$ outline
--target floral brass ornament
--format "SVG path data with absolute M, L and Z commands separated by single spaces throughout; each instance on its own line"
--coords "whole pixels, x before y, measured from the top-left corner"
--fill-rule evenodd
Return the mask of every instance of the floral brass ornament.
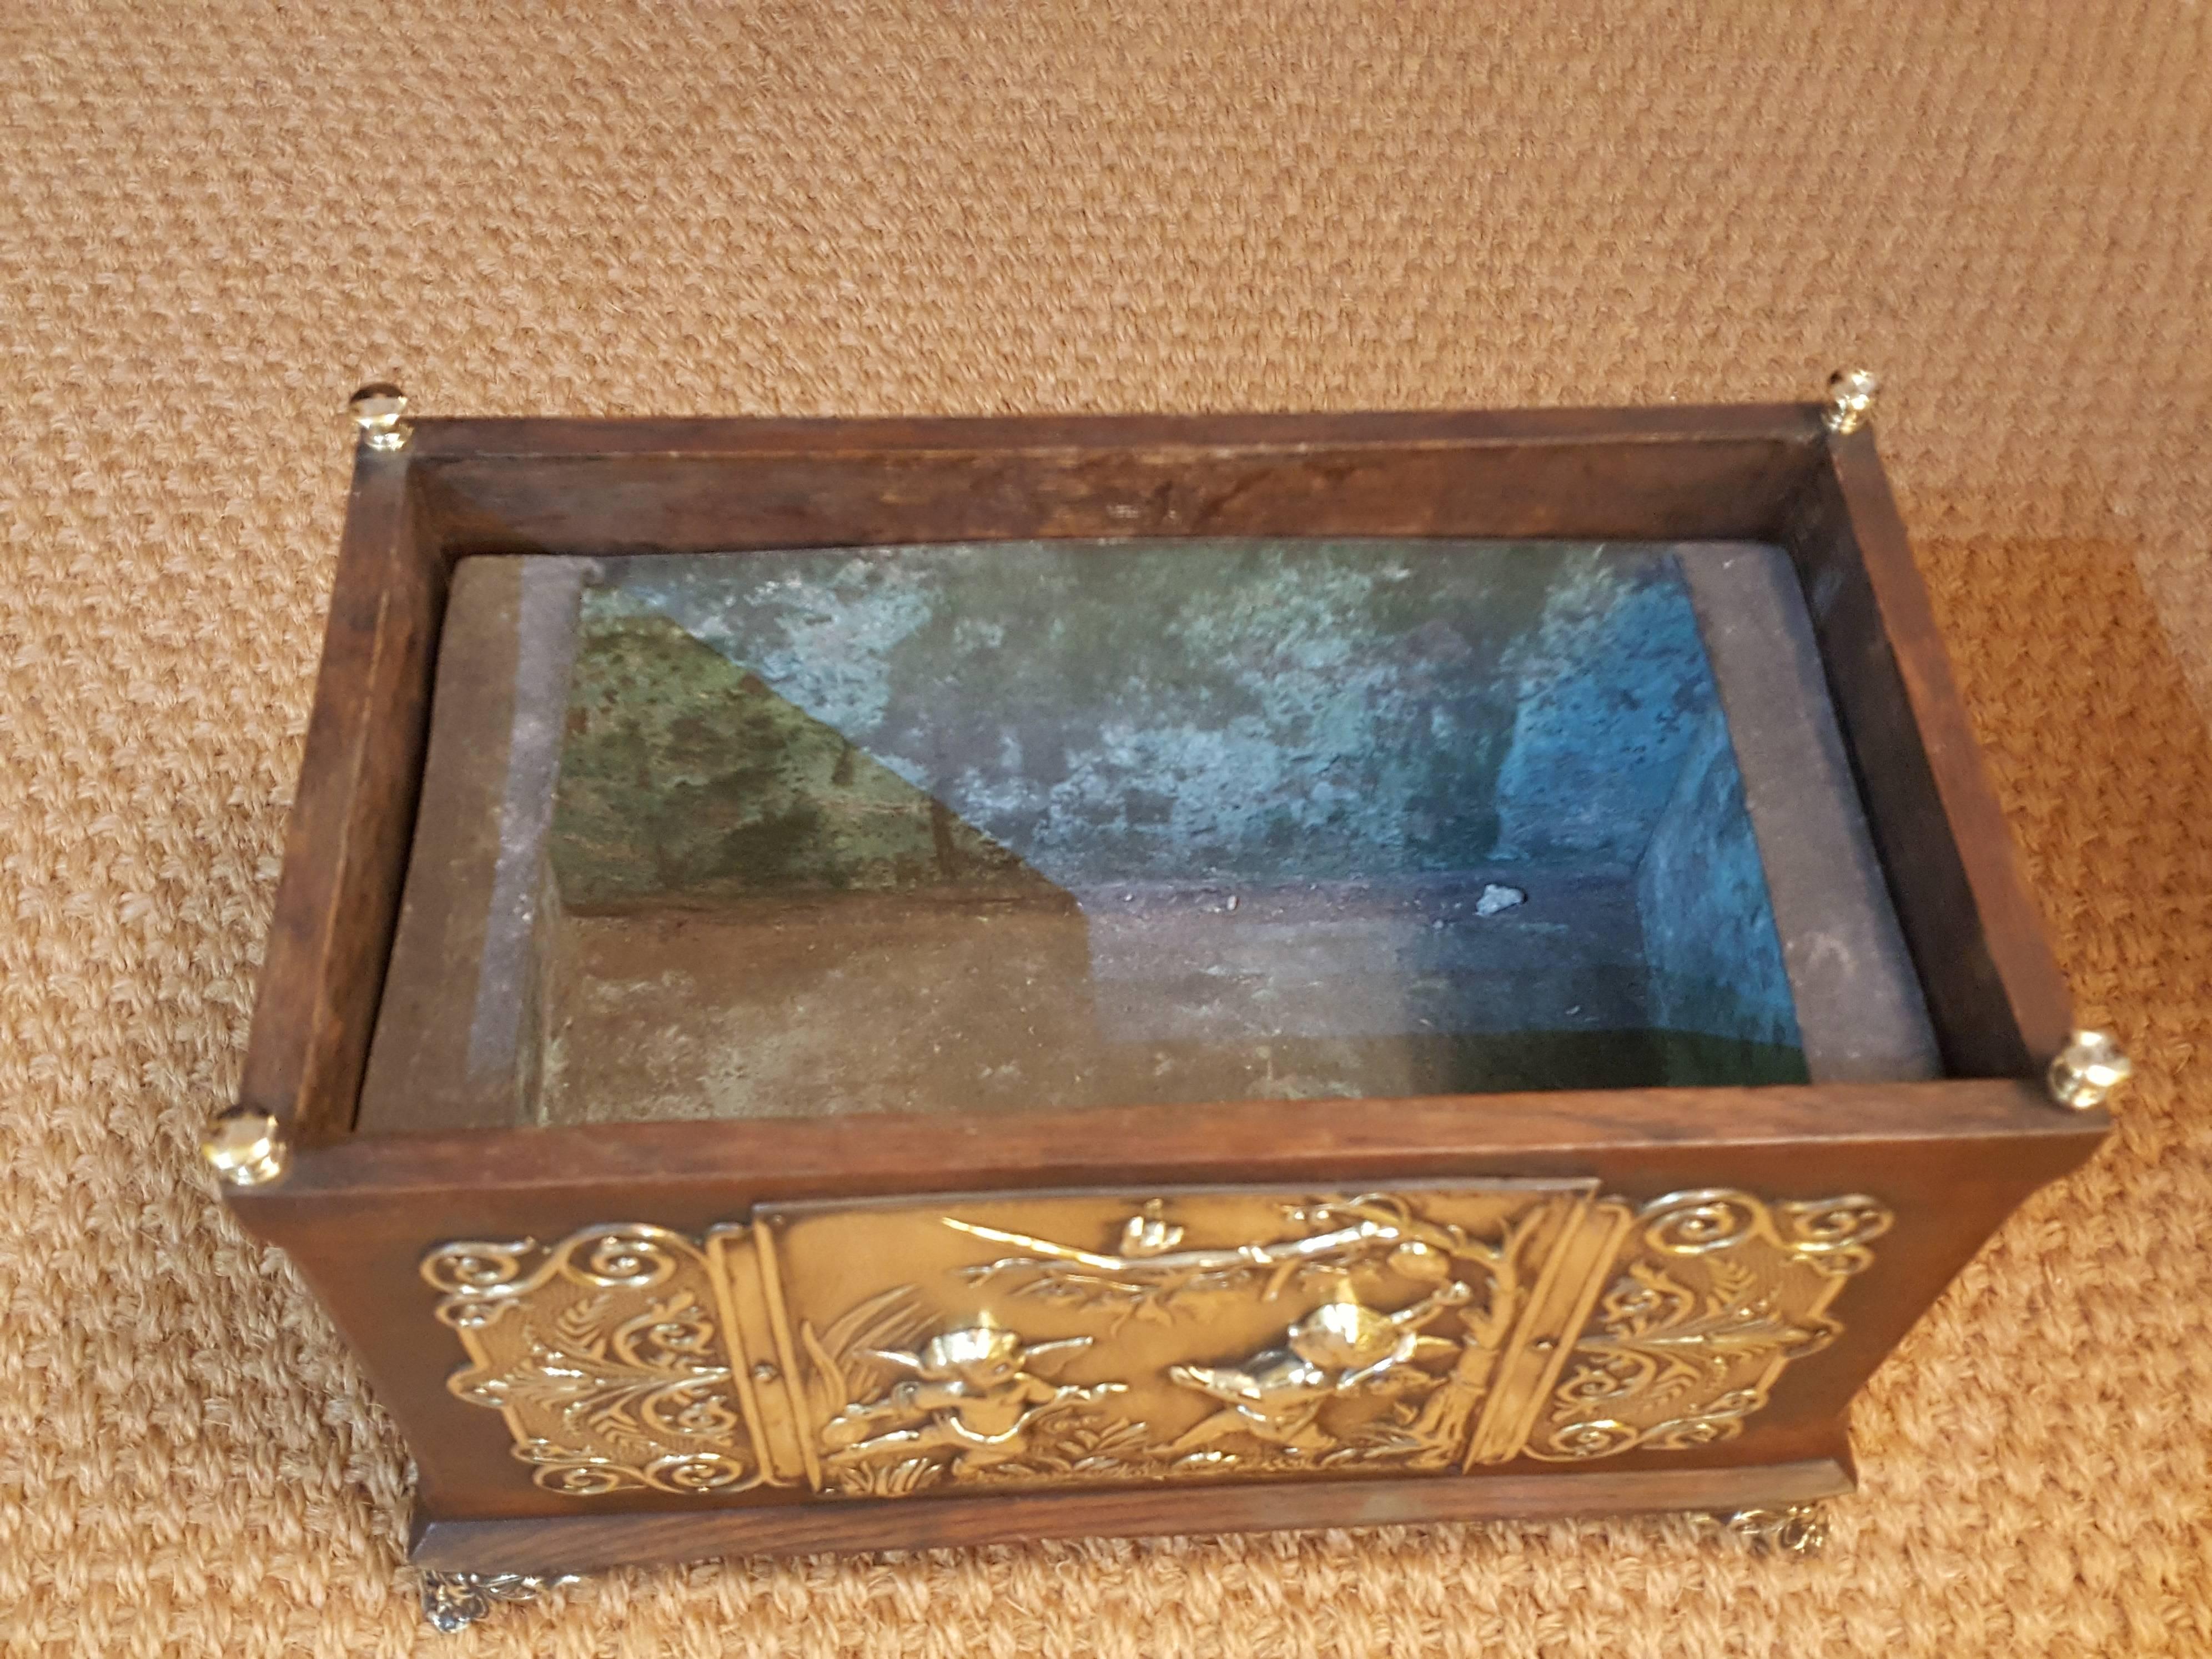
M 1675 1194 L 1640 1207 L 1571 1180 L 1439 1182 L 1407 1192 L 1318 1196 L 1239 1188 L 954 1197 L 769 1206 L 696 1239 L 642 1224 L 589 1227 L 555 1244 L 457 1242 L 430 1253 L 422 1270 L 471 1361 L 449 1383 L 459 1399 L 500 1411 L 539 1486 L 575 1498 L 639 1489 L 720 1498 L 778 1486 L 844 1497 L 895 1497 L 957 1486 L 1036 1488 L 1476 1468 L 1527 1456 L 1557 1462 L 1693 1448 L 1734 1436 L 1790 1364 L 1824 1347 L 1841 1328 L 1830 1308 L 1892 1216 L 1866 1196 L 1779 1203 L 1722 1188 Z
M 420 1598 L 425 1617 L 434 1628 L 446 1633 L 456 1633 L 487 1616 L 495 1604 L 533 1601 L 550 1590 L 568 1587 L 581 1581 L 574 1575 L 540 1575 L 425 1571 L 420 1575 Z
M 1730 1512 L 1721 1519 L 1728 1530 L 1757 1548 L 1803 1559 L 1817 1557 L 1824 1551 L 1827 1540 L 1826 1516 L 1820 1504 L 1801 1503 L 1772 1509 L 1747 1509 Z

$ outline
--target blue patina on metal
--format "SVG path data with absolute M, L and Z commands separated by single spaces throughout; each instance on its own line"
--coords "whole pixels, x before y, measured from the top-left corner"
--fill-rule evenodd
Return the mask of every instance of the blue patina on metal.
M 1661 547 L 1415 541 L 1184 540 L 1170 543 L 1030 543 L 607 560 L 583 597 L 578 678 L 597 701 L 573 720 L 554 856 L 570 895 L 678 902 L 741 891 L 1034 878 L 1066 891 L 1089 919 L 1103 1016 L 1147 1031 L 1188 1027 L 1358 1035 L 1395 1018 L 1443 1030 L 1643 1024 L 1790 1046 L 1796 1029 L 1762 872 L 1711 669 L 1674 554 Z M 684 719 L 682 705 L 720 671 L 680 654 L 707 647 L 749 697 L 743 718 Z M 1370 970 L 1397 975 L 1396 1014 L 1327 988 Z M 642 854 L 624 825 L 688 825 L 683 858 Z M 1297 983 L 1245 957 L 1334 952 Z M 1238 915 L 1250 925 L 1186 938 L 1176 915 Z M 679 705 L 658 723 L 623 714 L 624 697 Z M 702 838 L 707 809 L 737 815 Z M 1543 969 L 1580 955 L 1582 978 Z M 591 730 L 624 734 L 592 751 Z M 1247 986 L 1243 1001 L 1203 979 Z
M 1648 1018 L 1654 1028 L 1736 1036 L 1748 1041 L 1796 1046 L 1800 1032 L 1764 872 L 1725 721 L 1715 706 L 1698 714 L 1674 789 L 1637 863 L 1634 890 L 1645 961 Z

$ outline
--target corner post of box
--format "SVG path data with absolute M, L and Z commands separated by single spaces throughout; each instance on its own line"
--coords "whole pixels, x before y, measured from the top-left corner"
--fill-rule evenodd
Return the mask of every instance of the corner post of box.
M 414 428 L 402 419 L 406 398 L 391 386 L 368 386 L 348 406 L 358 438 L 326 628 L 239 1098 L 210 1126 L 202 1152 L 234 1199 L 280 1184 L 298 1160 L 350 1130 L 404 873 L 447 570 L 417 475 Z
M 1872 834 L 1949 1071 L 1957 1076 L 2039 1078 L 2068 1044 L 2072 1027 L 2069 998 L 2034 904 L 2020 877 L 2013 841 L 1978 746 L 1879 454 L 1869 418 L 1877 382 L 1862 370 L 1838 374 L 1822 405 L 1820 459 L 1785 511 L 1782 538 L 1796 564 Z

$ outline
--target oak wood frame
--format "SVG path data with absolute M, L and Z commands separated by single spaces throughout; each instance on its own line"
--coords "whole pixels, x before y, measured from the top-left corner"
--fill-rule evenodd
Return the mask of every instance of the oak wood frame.
M 1635 410 L 943 420 L 422 421 L 399 453 L 359 450 L 323 658 L 240 1096 L 284 1122 L 295 1151 L 283 1183 L 232 1195 L 244 1224 L 293 1255 L 410 1439 L 421 1469 L 415 1559 L 441 1570 L 556 1570 L 741 1551 L 887 1547 L 1091 1533 L 1125 1534 L 1796 1502 L 1851 1485 L 1845 1408 L 1863 1381 L 2012 1207 L 2093 1152 L 2108 1120 L 2053 1108 L 2038 1080 L 2071 1025 L 2065 990 L 2024 889 L 1869 433 L 1830 433 L 1811 404 Z M 1789 548 L 1808 600 L 1848 752 L 1950 1078 L 1929 1084 L 1567 1092 L 1411 1100 L 1066 1111 L 983 1119 L 652 1123 L 355 1138 L 350 1132 L 411 839 L 438 629 L 453 564 L 472 553 L 617 554 L 1048 537 L 1156 537 L 1202 534 L 1769 540 Z M 1574 1470 L 1519 1463 L 1483 1476 L 745 1506 L 636 1493 L 578 1504 L 532 1487 L 495 1421 L 444 1389 L 457 1362 L 416 1266 L 430 1245 L 458 1237 L 553 1238 L 591 1223 L 633 1218 L 696 1231 L 769 1200 L 956 1190 L 1219 1182 L 1370 1182 L 1484 1175 L 1591 1175 L 1632 1199 L 1718 1184 L 1787 1195 L 1860 1189 L 1881 1194 L 1899 1219 L 1848 1303 L 1847 1334 L 1816 1363 L 1793 1367 L 1740 1439 L 1694 1452 L 1635 1453 Z

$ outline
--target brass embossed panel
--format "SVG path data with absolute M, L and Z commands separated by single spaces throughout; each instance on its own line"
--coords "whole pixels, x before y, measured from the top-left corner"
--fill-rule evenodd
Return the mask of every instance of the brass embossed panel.
M 1700 1445 L 1735 1433 L 1789 1364 L 1822 1347 L 1840 1328 L 1829 1308 L 1891 1218 L 1867 1197 L 1771 1204 L 1732 1190 L 1679 1193 L 1638 1209 L 1581 1181 L 1484 1181 L 1341 1196 L 1237 1189 L 975 1195 L 771 1207 L 695 1240 L 641 1224 L 589 1228 L 556 1244 L 456 1243 L 431 1252 L 422 1268 L 471 1359 L 450 1384 L 461 1399 L 500 1410 L 539 1485 L 575 1498 L 638 1488 L 722 1496 L 778 1485 L 839 1495 L 897 1496 L 944 1487 L 1042 1487 L 1469 1468 L 1526 1455 L 1555 1461 Z
M 1577 1232 L 1613 1225 L 1587 1182 L 1490 1183 L 1334 1199 L 1219 1191 L 1133 1200 L 1120 1195 L 981 1198 L 764 1211 L 779 1239 L 828 1487 L 873 1496 L 950 1483 L 1059 1485 L 1210 1475 L 1441 1468 L 1459 1462 L 1478 1417 L 1508 1402 L 1492 1385 L 1500 1358 L 1543 1336 L 1568 1336 L 1572 1289 L 1545 1269 Z

